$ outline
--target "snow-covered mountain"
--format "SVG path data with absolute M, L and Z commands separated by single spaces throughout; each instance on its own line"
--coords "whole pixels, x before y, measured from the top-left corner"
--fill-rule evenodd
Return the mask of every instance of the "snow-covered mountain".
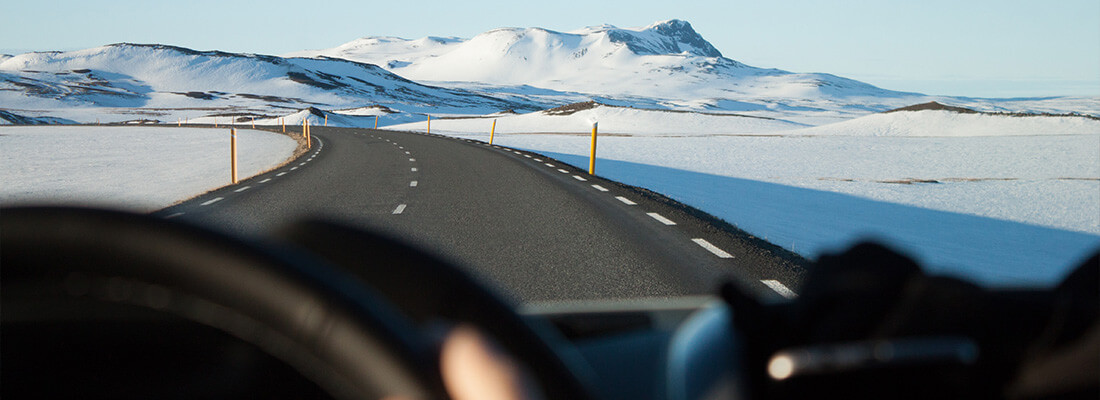
M 618 28 L 607 24 L 568 32 L 557 32 L 539 28 L 500 28 L 470 38 L 432 37 L 410 40 L 391 37 L 365 37 L 330 49 L 298 52 L 289 55 L 303 57 L 333 57 L 374 64 L 412 80 L 493 95 L 533 101 L 556 100 L 560 104 L 593 99 L 605 104 L 682 110 L 732 112 L 795 120 L 814 124 L 841 120 L 927 101 L 939 100 L 987 111 L 1072 111 L 1048 104 L 1047 99 L 1005 104 L 984 99 L 963 99 L 892 91 L 854 80 L 823 73 L 797 73 L 749 66 L 726 57 L 693 29 L 687 21 L 669 20 L 638 28 Z M 1088 99 L 1078 99 L 1059 106 L 1088 107 Z M 1074 111 L 1100 112 L 1099 106 Z
M 724 56 L 685 21 L 669 20 L 634 29 L 603 25 L 562 33 L 539 28 L 500 28 L 470 38 L 433 37 L 411 40 L 389 37 L 364 38 L 327 50 L 301 52 L 282 57 L 194 50 L 164 45 L 117 44 L 70 52 L 42 52 L 0 57 L 0 109 L 14 116 L 2 120 L 95 122 L 203 120 L 229 116 L 263 119 L 285 116 L 312 107 L 333 112 L 379 106 L 394 112 L 384 112 L 380 126 L 424 120 L 422 114 L 486 115 L 508 110 L 526 112 L 591 101 L 612 107 L 733 114 L 791 122 L 791 126 L 818 125 L 841 121 L 914 104 L 935 101 L 988 112 L 1079 113 L 1100 116 L 1098 98 L 1060 97 L 1029 99 L 982 99 L 934 96 L 892 91 L 854 80 L 823 73 L 799 73 L 749 66 Z
M 872 103 L 890 103 L 880 110 L 911 104 L 923 95 L 885 90 L 868 84 L 827 74 L 806 74 L 752 67 L 722 56 L 721 52 L 704 39 L 686 21 L 670 20 L 639 28 L 619 28 L 607 25 L 586 28 L 570 32 L 558 32 L 537 28 L 505 28 L 488 31 L 471 39 L 429 37 L 415 40 L 392 38 L 364 38 L 327 50 L 291 53 L 295 56 L 327 56 L 375 64 L 413 80 L 436 82 L 474 82 L 503 86 L 527 85 L 557 91 L 582 93 L 619 99 L 642 98 L 656 99 L 665 106 L 742 112 L 799 107 L 807 100 L 854 101 L 861 98 L 873 98 Z
M 23 109 L 51 109 L 105 107 L 146 111 L 137 114 L 162 115 L 167 109 L 236 109 L 244 113 L 276 115 L 312 106 L 328 108 L 344 108 L 380 105 L 412 112 L 431 110 L 438 112 L 487 113 L 507 109 L 538 109 L 543 105 L 502 100 L 466 91 L 428 86 L 410 81 L 373 65 L 340 59 L 317 58 L 311 59 L 217 52 L 203 52 L 163 45 L 116 44 L 78 51 L 28 53 L 8 58 L 0 62 L 0 106 Z

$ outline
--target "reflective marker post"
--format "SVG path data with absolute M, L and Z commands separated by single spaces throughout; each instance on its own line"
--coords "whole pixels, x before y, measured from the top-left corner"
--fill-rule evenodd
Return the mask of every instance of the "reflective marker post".
M 231 129 L 231 180 L 233 184 L 238 183 L 237 152 L 237 139 L 235 129 Z
M 490 145 L 493 144 L 495 133 L 496 118 L 495 120 L 494 118 L 492 125 L 490 139 L 489 143 Z
M 589 166 L 589 174 L 594 176 L 596 154 L 597 136 L 597 132 L 598 122 L 594 122 L 592 126 L 591 145 L 590 159 Z

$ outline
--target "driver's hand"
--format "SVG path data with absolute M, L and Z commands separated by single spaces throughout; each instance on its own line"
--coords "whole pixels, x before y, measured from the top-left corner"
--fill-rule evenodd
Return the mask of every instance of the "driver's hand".
M 535 382 L 521 364 L 499 348 L 491 339 L 472 326 L 463 324 L 451 330 L 444 339 L 440 359 L 442 377 L 446 388 L 453 400 L 534 400 L 543 398 Z

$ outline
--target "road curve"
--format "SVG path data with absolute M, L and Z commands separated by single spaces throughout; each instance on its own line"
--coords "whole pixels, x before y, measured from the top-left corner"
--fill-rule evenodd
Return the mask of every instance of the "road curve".
M 739 233 L 719 221 L 657 195 L 592 176 L 574 168 L 536 154 L 465 140 L 413 133 L 377 130 L 314 127 L 314 148 L 284 167 L 197 197 L 155 213 L 166 218 L 176 218 L 238 234 L 260 236 L 289 222 L 312 216 L 330 217 L 373 230 L 380 230 L 452 260 L 521 302 L 674 296 L 712 293 L 721 280 L 733 278 L 765 297 L 792 297 L 803 272 L 798 260 Z

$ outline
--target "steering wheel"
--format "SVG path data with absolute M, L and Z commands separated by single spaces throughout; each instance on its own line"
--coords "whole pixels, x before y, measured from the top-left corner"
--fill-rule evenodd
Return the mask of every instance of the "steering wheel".
M 256 349 L 288 365 L 317 386 L 313 389 L 285 382 L 286 372 L 267 376 L 249 390 L 259 388 L 276 397 L 317 397 L 325 393 L 337 398 L 377 398 L 394 395 L 410 398 L 446 398 L 432 345 L 395 307 L 345 274 L 322 261 L 288 249 L 249 243 L 197 228 L 147 216 L 108 211 L 66 208 L 18 208 L 0 210 L 0 244 L 4 350 L 0 364 L 4 378 L 2 397 L 51 397 L 72 392 L 83 398 L 192 397 L 253 397 L 232 380 L 279 370 L 254 353 Z M 221 353 L 214 357 L 254 368 L 249 372 L 223 370 L 191 352 Z M 200 382 L 190 386 L 182 383 L 188 379 L 165 378 L 164 370 L 178 367 L 186 363 Z M 227 341 L 210 339 L 209 327 L 247 343 L 242 346 L 226 346 Z M 112 379 L 129 378 L 127 382 L 103 382 L 103 362 L 127 371 L 107 374 Z M 159 379 L 172 387 L 149 388 L 148 379 Z M 148 360 L 164 352 L 172 354 L 172 360 Z M 226 377 L 208 376 L 219 371 L 231 375 Z M 167 340 L 156 341 L 156 335 L 166 335 Z M 148 393 L 160 389 L 167 393 Z
M 590 399 L 581 362 L 562 351 L 569 348 L 551 331 L 519 317 L 511 307 L 452 265 L 388 238 L 334 223 L 317 221 L 294 224 L 281 235 L 291 244 L 246 241 L 178 222 L 122 212 L 74 208 L 49 207 L 0 209 L 0 263 L 3 351 L 0 370 L 5 379 L 0 396 L 111 398 L 196 397 L 343 398 L 447 398 L 438 367 L 438 345 L 430 335 L 434 322 L 469 323 L 488 333 L 531 371 L 547 398 Z M 215 365 L 228 360 L 235 368 Z

